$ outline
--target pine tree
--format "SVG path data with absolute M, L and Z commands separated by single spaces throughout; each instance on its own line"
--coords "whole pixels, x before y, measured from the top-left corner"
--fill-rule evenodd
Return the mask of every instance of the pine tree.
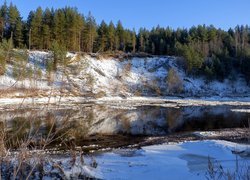
M 82 38 L 84 30 L 85 24 L 85 19 L 83 15 L 79 14 L 77 14 L 76 19 L 76 24 L 77 24 L 75 32 L 77 38 L 76 39 L 76 50 L 78 50 L 80 52 L 82 49 Z
M 195 74 L 208 76 L 219 79 L 222 79 L 231 75 L 233 70 L 244 74 L 249 81 L 250 34 L 250 30 L 248 26 L 237 26 L 233 29 L 226 31 L 221 29 L 217 29 L 213 26 L 206 26 L 204 25 L 194 26 L 189 29 L 179 29 L 174 30 L 169 27 L 165 28 L 158 26 L 151 29 L 150 31 L 144 28 L 140 29 L 138 34 L 134 31 L 124 28 L 121 21 L 118 21 L 116 27 L 111 21 L 108 26 L 103 20 L 98 27 L 94 18 L 90 13 L 86 18 L 78 12 L 76 8 L 65 7 L 56 10 L 47 8 L 44 12 L 39 6 L 35 12 L 30 11 L 27 21 L 23 21 L 16 6 L 11 3 L 8 7 L 6 0 L 0 8 L 0 42 L 9 42 L 18 48 L 28 46 L 29 48 L 50 50 L 61 49 L 72 51 L 98 52 L 113 51 L 119 50 L 125 52 L 134 52 L 138 51 L 158 55 L 169 55 L 182 56 L 185 60 L 183 64 L 186 68 L 187 72 Z M 1 64 L 5 64 L 10 58 L 11 53 L 7 53 L 9 54 L 5 60 L 0 57 Z M 55 55 L 54 69 L 56 69 L 59 59 Z
M 136 34 L 135 30 L 133 30 L 132 35 L 132 52 L 135 53 L 136 51 Z
M 68 7 L 64 9 L 65 15 L 65 29 L 67 38 L 65 39 L 66 43 L 67 49 L 75 51 L 79 51 L 80 49 L 79 45 L 80 47 L 81 32 L 83 28 L 83 21 L 82 17 L 77 11 L 77 9 L 73 8 L 68 8 Z
M 155 46 L 154 42 L 152 42 L 151 47 L 151 54 L 155 54 Z
M 98 29 L 98 51 L 103 52 L 107 50 L 108 44 L 107 46 L 108 38 L 108 28 L 107 24 L 103 21 L 102 21 Z
M 112 21 L 109 23 L 108 30 L 108 49 L 111 51 L 116 50 L 116 38 L 115 31 L 115 27 Z
M 139 44 L 138 42 L 139 46 L 139 51 L 141 52 L 145 52 L 146 48 L 145 47 L 145 42 L 143 34 L 144 32 L 143 31 L 145 30 L 141 29 L 139 31 L 139 36 L 138 34 L 139 38 Z
M 42 45 L 43 49 L 50 49 L 51 45 L 51 38 L 52 40 L 51 33 L 51 28 L 49 27 L 52 27 L 52 14 L 50 10 L 51 9 L 46 8 L 43 14 L 42 21 L 42 42 L 43 40 Z
M 41 7 L 39 7 L 34 14 L 34 15 L 31 20 L 30 29 L 31 47 L 35 49 L 42 49 L 43 45 L 42 47 L 42 37 L 41 39 L 42 31 L 42 23 L 43 11 Z
M 164 54 L 165 47 L 165 43 L 163 39 L 160 39 L 159 50 L 159 54 L 162 55 Z
M 5 28 L 7 23 L 8 13 L 8 7 L 6 2 L 6 0 L 2 6 L 1 5 L 0 12 L 0 31 L 1 41 L 3 41 L 5 34 Z
M 59 9 L 55 11 L 54 20 L 53 18 L 53 23 L 54 27 L 53 28 L 54 38 L 57 42 L 57 43 L 61 44 L 65 44 L 65 40 L 67 36 L 66 35 L 65 27 L 66 25 L 65 15 L 62 9 Z
M 51 51 L 52 49 L 53 55 L 53 70 L 56 71 L 57 69 L 58 64 L 60 64 L 64 66 L 68 65 L 67 64 L 67 60 L 66 56 L 67 52 L 65 45 L 61 44 L 60 45 L 57 41 L 53 41 Z
M 120 20 L 119 20 L 117 24 L 116 30 L 116 34 L 118 39 L 118 50 L 126 51 L 125 50 L 125 33 L 124 29 Z
M 23 28 L 24 36 L 24 44 L 27 45 L 27 46 L 30 51 L 31 47 L 31 37 L 32 39 L 31 34 L 31 23 L 35 15 L 34 11 L 30 11 L 26 22 L 24 25 L 24 30 Z
M 86 19 L 86 24 L 84 32 L 84 44 L 85 48 L 84 48 L 86 52 L 93 52 L 94 48 L 94 44 L 96 40 L 97 35 L 96 28 L 96 23 L 94 18 L 91 14 L 90 12 Z
M 13 37 L 14 35 L 13 39 L 14 45 L 16 47 L 23 47 L 24 38 L 23 35 L 23 24 L 20 18 L 21 17 L 19 17 L 16 22 L 16 26 L 15 27 Z
M 11 38 L 12 35 L 14 46 L 15 47 L 21 47 L 23 43 L 22 25 L 22 21 L 20 15 L 20 14 L 16 6 L 15 6 L 11 3 L 9 7 L 8 14 L 8 24 L 9 24 L 7 32 L 7 37 L 10 38 Z

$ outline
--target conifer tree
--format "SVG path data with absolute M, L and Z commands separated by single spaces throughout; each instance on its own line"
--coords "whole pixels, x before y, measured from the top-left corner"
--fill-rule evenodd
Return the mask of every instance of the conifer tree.
M 60 64 L 64 66 L 68 65 L 67 64 L 67 60 L 66 56 L 67 52 L 65 45 L 61 44 L 60 45 L 57 41 L 53 41 L 52 45 L 52 49 L 51 49 L 53 53 L 53 70 L 55 71 L 57 70 L 57 66 Z
M 20 18 L 19 16 L 16 22 L 16 24 L 13 35 L 13 42 L 15 47 L 23 47 L 24 38 L 23 35 L 23 23 Z
M 59 9 L 55 11 L 54 20 L 53 18 L 53 22 L 54 28 L 53 26 L 54 40 L 58 41 L 56 42 L 60 44 L 65 44 L 66 34 L 65 27 L 66 27 L 65 23 L 66 23 L 65 19 L 65 15 L 62 9 Z
M 94 48 L 94 44 L 96 41 L 97 34 L 96 29 L 96 23 L 94 17 L 90 14 L 92 13 L 89 13 L 86 19 L 86 24 L 84 32 L 84 44 L 85 48 L 84 48 L 86 52 L 93 52 Z
M 0 12 L 0 34 L 1 38 L 0 40 L 3 41 L 5 34 L 5 30 L 7 22 L 8 14 L 8 7 L 6 2 L 6 0 L 2 6 L 1 5 Z
M 145 30 L 141 29 L 139 31 L 139 36 L 138 34 L 139 38 L 139 44 L 138 42 L 139 46 L 139 51 L 141 52 L 145 52 L 146 48 L 145 47 L 145 42 L 143 33 L 145 33 L 143 31 Z
M 132 52 L 135 53 L 136 51 L 136 34 L 135 30 L 133 30 L 132 35 Z
M 116 40 L 115 27 L 112 21 L 109 23 L 108 30 L 108 36 L 107 34 L 108 38 L 108 49 L 111 51 L 116 50 Z
M 42 40 L 41 36 L 42 32 L 42 23 L 43 11 L 41 7 L 39 7 L 34 13 L 34 17 L 30 16 L 31 19 L 32 17 L 30 24 L 31 22 L 30 27 L 30 29 L 31 47 L 35 49 L 41 49 L 43 48 L 42 44 Z
M 80 50 L 81 32 L 83 28 L 84 22 L 82 17 L 77 11 L 77 9 L 68 7 L 64 9 L 65 15 L 65 24 L 66 38 L 67 36 L 66 41 L 65 39 L 67 49 L 75 51 L 79 51 Z
M 52 24 L 52 14 L 50 10 L 51 9 L 46 8 L 44 12 L 43 11 L 42 24 L 42 42 L 43 40 L 42 45 L 43 49 L 50 49 L 51 45 L 51 41 L 52 39 L 51 34 L 52 34 L 51 30 Z
M 111 21 L 108 25 L 103 20 L 99 26 L 95 22 L 94 17 L 90 14 L 86 17 L 79 13 L 77 9 L 68 7 L 62 8 L 56 10 L 47 8 L 44 12 L 40 7 L 35 11 L 31 11 L 26 21 L 22 21 L 22 18 L 16 6 L 11 3 L 9 5 L 5 2 L 0 7 L 0 42 L 13 42 L 14 47 L 21 48 L 26 46 L 32 49 L 54 50 L 56 46 L 66 48 L 63 50 L 73 51 L 96 52 L 114 51 L 119 50 L 125 52 L 134 52 L 138 51 L 158 55 L 171 55 L 183 57 L 183 65 L 186 69 L 188 73 L 207 76 L 210 78 L 222 79 L 228 77 L 234 72 L 242 73 L 249 79 L 250 30 L 249 26 L 237 26 L 226 31 L 221 29 L 217 29 L 213 26 L 208 26 L 202 25 L 194 26 L 189 29 L 183 29 L 179 28 L 174 30 L 169 27 L 165 28 L 157 26 L 149 30 L 142 28 L 137 32 L 124 28 L 120 20 L 116 26 Z M 54 67 L 55 70 L 59 60 L 56 60 Z M 10 56 L 6 60 L 1 61 L 3 65 L 8 60 Z
M 103 21 L 102 21 L 98 29 L 98 51 L 103 52 L 107 50 L 108 48 L 107 49 L 108 45 L 107 46 L 108 38 L 108 28 L 107 24 Z
M 122 24 L 120 20 L 119 20 L 117 24 L 116 30 L 116 34 L 118 39 L 118 50 L 126 51 L 125 50 L 125 32 Z
M 8 24 L 9 24 L 7 32 L 7 38 L 13 38 L 14 47 L 21 47 L 23 43 L 22 24 L 22 23 L 21 19 L 20 14 L 16 6 L 11 3 L 9 7 L 8 14 Z

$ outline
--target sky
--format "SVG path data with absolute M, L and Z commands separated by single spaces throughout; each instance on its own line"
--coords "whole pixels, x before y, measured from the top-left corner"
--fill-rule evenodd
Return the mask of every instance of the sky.
M 242 25 L 250 24 L 250 0 L 7 0 L 7 4 L 11 2 L 17 6 L 23 18 L 26 19 L 30 11 L 35 9 L 40 6 L 44 9 L 47 7 L 56 9 L 57 8 L 61 8 L 66 6 L 77 7 L 80 13 L 87 15 L 89 11 L 96 18 L 97 24 L 104 20 L 108 22 L 112 20 L 115 24 L 119 20 L 121 20 L 124 27 L 126 28 L 138 30 L 141 26 L 150 29 L 155 26 L 159 25 L 163 27 L 180 28 L 189 28 L 195 25 L 203 24 L 210 25 L 227 30 L 231 27 L 235 27 L 237 24 Z M 0 0 L 1 4 L 3 4 L 4 0 Z

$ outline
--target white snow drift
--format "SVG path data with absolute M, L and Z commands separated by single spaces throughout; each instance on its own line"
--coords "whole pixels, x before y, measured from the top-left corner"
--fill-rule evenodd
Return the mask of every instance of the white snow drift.
M 246 85 L 245 80 L 240 76 L 233 82 L 227 79 L 223 82 L 216 81 L 208 82 L 203 78 L 188 77 L 182 69 L 177 66 L 176 58 L 167 56 L 159 56 L 148 58 L 139 58 L 135 57 L 130 59 L 102 58 L 91 57 L 89 54 L 82 57 L 77 56 L 76 54 L 68 53 L 69 63 L 65 71 L 61 66 L 53 75 L 53 83 L 48 84 L 45 63 L 50 55 L 48 52 L 32 51 L 29 54 L 29 61 L 27 66 L 33 68 L 40 68 L 42 73 L 42 77 L 35 80 L 31 78 L 20 81 L 18 81 L 12 77 L 13 66 L 8 65 L 6 74 L 0 77 L 0 89 L 12 87 L 35 88 L 48 90 L 53 88 L 53 90 L 64 89 L 81 96 L 87 93 L 101 94 L 101 96 L 107 96 L 111 97 L 116 96 L 128 97 L 133 96 L 153 96 L 166 95 L 167 86 L 166 79 L 168 72 L 171 68 L 175 69 L 183 83 L 184 92 L 183 93 L 184 96 L 217 96 L 221 97 L 230 96 L 241 96 L 248 97 L 250 92 L 250 87 Z

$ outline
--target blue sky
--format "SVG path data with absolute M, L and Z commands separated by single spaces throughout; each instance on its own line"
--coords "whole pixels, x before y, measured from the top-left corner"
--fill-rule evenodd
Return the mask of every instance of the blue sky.
M 125 28 L 135 28 L 137 31 L 139 27 L 153 28 L 151 27 L 159 25 L 164 27 L 169 26 L 173 28 L 188 28 L 194 25 L 203 24 L 209 25 L 212 24 L 216 27 L 227 29 L 231 27 L 235 27 L 238 24 L 243 25 L 250 24 L 250 0 L 7 0 L 8 3 L 12 1 L 19 9 L 24 19 L 26 19 L 30 10 L 35 10 L 39 5 L 43 8 L 50 7 L 59 8 L 67 6 L 77 7 L 79 11 L 85 15 L 87 15 L 90 10 L 99 24 L 103 19 L 107 22 L 112 21 L 116 23 L 120 18 Z

